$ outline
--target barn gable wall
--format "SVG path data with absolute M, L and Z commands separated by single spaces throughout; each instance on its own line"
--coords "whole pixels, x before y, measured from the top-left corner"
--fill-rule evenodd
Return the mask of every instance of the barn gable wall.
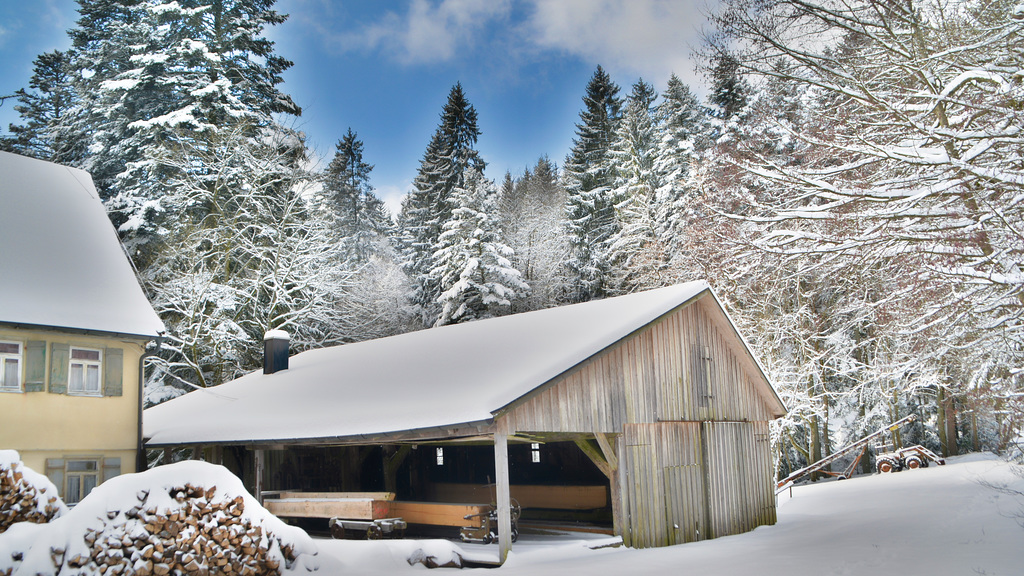
M 768 421 L 774 418 L 771 408 L 756 387 L 759 373 L 713 298 L 708 294 L 670 314 L 607 350 L 595 356 L 520 402 L 501 415 L 505 429 L 511 432 L 622 433 L 624 424 L 668 421 Z

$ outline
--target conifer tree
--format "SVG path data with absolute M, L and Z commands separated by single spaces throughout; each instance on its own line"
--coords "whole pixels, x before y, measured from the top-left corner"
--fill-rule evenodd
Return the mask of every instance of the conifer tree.
M 477 114 L 474 107 L 467 100 L 460 83 L 452 88 L 441 115 L 441 121 L 425 151 L 418 173 L 414 181 L 414 189 L 403 205 L 400 221 L 403 264 L 415 287 L 409 298 L 420 313 L 424 325 L 429 326 L 436 322 L 439 312 L 437 300 L 441 292 L 434 270 L 434 257 L 444 224 L 450 219 L 455 206 L 452 196 L 453 190 L 464 187 L 467 171 L 483 172 L 485 163 L 474 146 L 480 133 L 477 124 Z
M 70 51 L 54 51 L 45 53 L 36 58 L 28 90 L 22 89 L 16 92 L 19 103 L 14 108 L 25 122 L 21 125 L 8 125 L 13 138 L 9 145 L 10 149 L 18 153 L 58 163 L 74 165 L 80 161 L 84 153 L 82 136 L 61 129 L 76 102 L 77 96 L 72 83 L 71 55 Z
M 570 287 L 569 301 L 579 302 L 601 297 L 607 294 L 607 243 L 617 230 L 613 205 L 609 196 L 614 186 L 615 171 L 610 160 L 610 153 L 620 118 L 621 101 L 618 97 L 619 88 L 599 65 L 587 86 L 573 147 L 566 159 L 562 180 L 567 194 L 567 230 L 570 254 L 567 264 Z
M 652 86 L 640 79 L 633 87 L 626 104 L 626 111 L 619 125 L 610 156 L 616 168 L 615 186 L 611 198 L 614 203 L 618 230 L 608 241 L 608 259 L 614 281 L 610 287 L 618 292 L 631 292 L 653 280 L 664 265 L 664 251 L 659 248 L 656 226 L 655 192 L 660 186 L 654 167 L 657 150 L 657 138 L 652 109 L 656 94 Z
M 452 199 L 455 206 L 450 219 L 444 224 L 434 256 L 435 267 L 431 274 L 438 280 L 440 292 L 436 302 L 440 305 L 439 316 L 435 322 L 437 326 L 491 317 L 509 313 L 515 300 L 528 294 L 529 288 L 511 262 L 513 250 L 500 240 L 497 223 L 493 215 L 496 211 L 497 193 L 493 183 L 485 179 L 478 169 L 469 168 L 461 180 L 464 184 L 452 190 Z
M 374 193 L 369 180 L 373 166 L 363 161 L 363 143 L 349 127 L 344 137 L 337 143 L 335 156 L 327 167 L 324 177 L 324 194 L 334 214 L 335 229 L 347 261 L 354 266 L 365 264 L 371 256 L 382 249 L 381 243 L 387 241 L 391 226 L 390 219 L 383 203 Z
M 686 222 L 693 217 L 696 206 L 695 189 L 692 168 L 698 154 L 710 145 L 711 133 L 707 111 L 690 90 L 674 73 L 670 78 L 655 113 L 660 134 L 654 166 L 659 186 L 655 193 L 655 204 L 657 208 L 658 234 L 671 252 L 675 252 L 685 233 Z
M 249 126 L 251 139 L 269 128 L 286 133 L 272 116 L 277 113 L 298 115 L 301 111 L 277 86 L 290 63 L 273 53 L 273 44 L 262 36 L 264 27 L 281 23 L 285 18 L 272 10 L 274 0 L 200 0 L 183 4 L 149 0 L 81 0 L 79 25 L 69 32 L 73 41 L 80 114 L 74 116 L 71 128 L 89 136 L 89 152 L 82 165 L 92 173 L 123 238 L 140 258 L 143 267 L 150 255 L 142 250 L 165 216 L 163 198 L 170 193 L 164 183 L 173 180 L 172 168 L 154 161 L 167 149 L 211 140 L 224 126 Z M 281 156 L 282 161 L 296 161 L 304 155 L 304 146 L 293 136 L 279 141 L 293 150 Z

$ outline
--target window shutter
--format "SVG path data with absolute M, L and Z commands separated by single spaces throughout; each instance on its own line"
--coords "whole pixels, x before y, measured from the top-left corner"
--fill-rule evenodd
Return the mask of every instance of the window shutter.
M 119 348 L 108 348 L 104 350 L 104 375 L 103 396 L 122 396 L 123 390 L 123 350 Z
M 50 385 L 49 392 L 55 394 L 66 394 L 68 386 L 68 375 L 70 359 L 70 347 L 68 344 L 56 343 L 51 343 L 51 350 L 50 377 Z
M 121 474 L 121 458 L 117 457 L 118 458 L 104 458 L 102 464 L 103 468 L 102 473 L 102 481 L 104 482 Z
M 39 392 L 44 391 L 45 387 L 46 355 L 46 341 L 28 341 L 26 347 L 26 376 L 24 386 L 24 392 Z
M 64 459 L 46 459 L 46 475 L 57 488 L 59 497 L 64 498 L 64 475 L 65 463 Z

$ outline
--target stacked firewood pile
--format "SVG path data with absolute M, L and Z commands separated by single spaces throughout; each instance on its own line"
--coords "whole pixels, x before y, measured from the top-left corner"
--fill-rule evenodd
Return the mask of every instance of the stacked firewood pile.
M 89 551 L 72 555 L 58 547 L 50 550 L 57 571 L 65 564 L 75 573 L 82 571 L 92 574 L 149 576 L 153 575 L 184 574 L 192 576 L 229 575 L 248 576 L 280 574 L 282 569 L 290 566 L 297 556 L 294 549 L 244 516 L 245 505 L 242 496 L 217 498 L 216 485 L 208 488 L 187 484 L 170 489 L 171 505 L 156 505 L 147 490 L 140 490 L 136 495 L 138 504 L 126 510 L 109 510 L 101 525 L 88 526 L 84 536 Z
M 26 476 L 33 474 L 30 470 L 26 473 L 24 466 L 15 458 L 0 458 L 0 533 L 4 533 L 13 523 L 22 522 L 46 523 L 59 516 L 66 509 L 56 494 L 56 488 L 47 482 L 43 487 L 29 481 Z

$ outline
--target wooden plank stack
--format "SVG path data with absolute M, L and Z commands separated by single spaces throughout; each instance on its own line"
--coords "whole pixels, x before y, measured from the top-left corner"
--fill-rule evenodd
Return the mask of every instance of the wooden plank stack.
M 13 466 L 0 466 L 0 534 L 6 531 L 8 527 L 17 522 L 47 523 L 60 515 L 61 505 L 58 498 L 54 495 L 45 495 L 35 486 L 25 481 L 20 462 L 16 462 Z M 45 504 L 40 506 L 41 499 L 45 499 Z

